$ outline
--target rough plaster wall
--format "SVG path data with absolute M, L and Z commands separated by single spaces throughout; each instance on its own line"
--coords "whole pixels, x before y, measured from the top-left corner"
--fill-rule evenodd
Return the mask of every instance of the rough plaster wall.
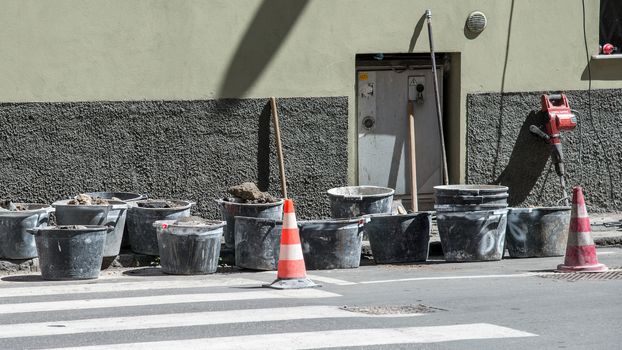
M 467 98 L 467 182 L 473 184 L 484 183 L 509 185 L 510 189 L 510 206 L 541 206 L 556 205 L 561 196 L 558 177 L 550 160 L 550 146 L 541 139 L 531 134 L 528 129 L 531 124 L 542 123 L 543 114 L 539 113 L 541 92 L 524 93 L 504 93 L 469 94 Z M 562 134 L 562 143 L 564 152 L 568 186 L 583 185 L 589 210 L 596 212 L 610 212 L 622 210 L 621 162 L 622 158 L 622 90 L 618 89 L 592 90 L 591 95 L 591 119 L 589 111 L 590 99 L 587 91 L 566 91 L 571 109 L 577 110 L 580 128 Z M 580 158 L 581 140 L 583 145 Z
M 86 191 L 122 191 L 147 193 L 153 198 L 189 199 L 198 202 L 194 212 L 210 218 L 220 217 L 214 199 L 223 197 L 229 186 L 245 181 L 255 181 L 263 189 L 280 196 L 278 167 L 268 99 L 244 99 L 238 100 L 46 103 L 7 103 L 0 106 L 0 196 L 20 201 L 48 203 Z M 296 201 L 296 212 L 302 219 L 329 216 L 329 204 L 325 191 L 332 187 L 345 185 L 347 180 L 347 97 L 325 98 L 290 98 L 278 100 L 289 196 Z

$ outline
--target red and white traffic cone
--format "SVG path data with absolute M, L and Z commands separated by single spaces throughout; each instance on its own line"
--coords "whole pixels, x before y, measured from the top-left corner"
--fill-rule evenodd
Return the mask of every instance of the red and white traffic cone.
M 307 278 L 304 260 L 297 223 L 295 215 L 293 201 L 285 198 L 282 230 L 278 265 L 277 278 L 273 283 L 263 286 L 278 289 L 296 289 L 314 287 L 320 287 L 315 283 Z
M 592 237 L 589 217 L 586 208 L 583 192 L 581 186 L 577 186 L 573 188 L 573 194 L 571 216 L 567 245 L 564 263 L 557 266 L 557 272 L 604 272 L 608 270 L 607 266 L 598 262 L 595 245 Z

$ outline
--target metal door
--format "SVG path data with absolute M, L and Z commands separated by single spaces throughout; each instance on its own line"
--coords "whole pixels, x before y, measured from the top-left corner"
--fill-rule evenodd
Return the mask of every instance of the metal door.
M 433 187 L 442 183 L 440 138 L 434 93 L 433 76 L 431 69 L 409 69 L 400 71 L 394 70 L 361 70 L 357 72 L 358 155 L 359 185 L 387 186 L 395 189 L 398 196 L 410 197 L 411 193 L 409 180 L 408 125 L 407 103 L 410 98 L 414 101 L 417 179 L 419 202 L 422 210 L 430 209 L 433 204 Z M 439 69 L 439 90 L 442 91 L 442 70 Z M 423 85 L 423 91 L 417 91 L 417 85 Z

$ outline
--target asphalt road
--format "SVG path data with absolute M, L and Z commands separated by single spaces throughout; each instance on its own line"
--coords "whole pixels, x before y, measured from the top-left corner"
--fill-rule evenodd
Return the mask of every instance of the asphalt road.
M 457 264 L 433 260 L 425 264 L 364 266 L 351 270 L 309 271 L 309 276 L 323 287 L 282 292 L 259 287 L 275 278 L 275 272 L 232 272 L 205 276 L 167 276 L 154 267 L 105 271 L 99 280 L 71 282 L 43 282 L 38 275 L 5 276 L 0 282 L 0 349 L 86 348 L 91 349 L 252 349 L 302 349 L 327 347 L 373 349 L 616 349 L 622 341 L 622 248 L 599 248 L 599 259 L 613 270 L 606 274 L 581 276 L 550 273 L 564 258 L 510 259 L 494 262 L 468 263 Z

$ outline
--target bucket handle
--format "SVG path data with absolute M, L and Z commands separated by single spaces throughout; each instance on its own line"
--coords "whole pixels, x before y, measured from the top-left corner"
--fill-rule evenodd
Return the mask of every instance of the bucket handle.
M 364 228 L 366 223 L 370 222 L 372 220 L 368 217 L 361 217 L 358 221 L 358 230 L 357 235 L 361 236 L 364 232 Z
M 30 228 L 26 229 L 26 232 L 32 235 L 36 235 L 41 229 L 43 227 L 39 226 L 41 227 Z M 106 232 L 109 233 L 113 231 L 114 231 L 115 227 L 112 225 L 101 225 L 104 226 L 106 228 Z M 79 226 L 78 224 L 77 226 Z M 44 226 L 43 228 L 45 228 Z
M 348 200 L 357 201 L 361 201 L 363 200 L 363 196 L 361 195 L 356 196 L 354 195 L 343 195 L 343 199 Z

